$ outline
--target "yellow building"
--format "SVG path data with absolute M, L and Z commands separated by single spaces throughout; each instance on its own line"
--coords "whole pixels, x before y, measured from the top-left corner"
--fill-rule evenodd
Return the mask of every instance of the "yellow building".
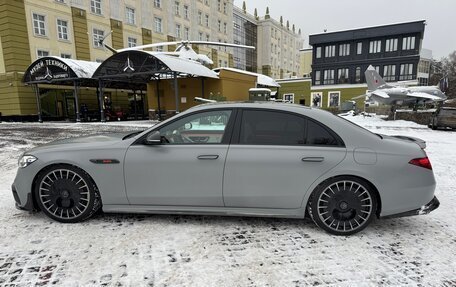
M 308 48 L 306 49 L 301 49 L 300 52 L 300 62 L 299 73 L 299 77 L 310 77 L 312 70 L 312 48 Z
M 2 116 L 18 116 L 33 115 L 37 113 L 36 96 L 31 88 L 24 85 L 21 81 L 28 66 L 41 57 L 52 56 L 97 62 L 105 60 L 113 54 L 100 45 L 98 40 L 106 37 L 105 43 L 117 49 L 145 44 L 188 39 L 231 43 L 233 26 L 233 0 L 184 0 L 174 1 L 156 0 L 152 1 L 130 0 L 109 1 L 105 0 L 0 0 L 0 112 Z M 72 117 L 71 107 L 75 105 L 72 86 L 40 85 L 40 97 L 44 103 L 48 103 L 49 107 L 43 105 L 43 109 L 51 117 Z M 232 54 L 230 49 L 220 48 L 199 47 L 199 53 L 209 54 L 215 67 L 232 65 Z M 131 109 L 132 99 L 137 99 L 131 89 L 105 89 L 105 94 L 122 109 Z M 97 110 L 96 87 L 82 86 L 80 90 L 80 103 L 84 102 L 93 110 Z M 173 50 L 174 46 L 155 48 L 160 51 Z M 144 110 L 148 108 L 143 102 Z

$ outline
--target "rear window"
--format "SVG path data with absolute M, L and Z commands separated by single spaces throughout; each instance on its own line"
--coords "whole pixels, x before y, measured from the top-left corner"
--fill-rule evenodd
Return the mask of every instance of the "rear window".
M 297 145 L 305 143 L 305 119 L 290 114 L 268 111 L 255 111 L 244 111 L 241 128 L 240 144 L 263 145 Z
M 324 145 L 337 146 L 338 142 L 335 137 L 330 134 L 329 131 L 319 124 L 311 120 L 308 120 L 307 130 L 307 142 L 305 142 L 309 145 Z
M 324 146 L 338 146 L 343 145 L 334 134 L 325 127 L 316 121 L 305 118 L 301 116 L 283 112 L 252 110 L 243 111 L 240 133 L 239 143 L 249 145 L 301 145 Z

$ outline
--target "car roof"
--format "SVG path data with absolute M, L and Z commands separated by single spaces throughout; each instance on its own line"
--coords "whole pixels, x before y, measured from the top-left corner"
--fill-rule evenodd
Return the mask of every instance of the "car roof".
M 195 106 L 189 109 L 192 110 L 196 109 L 213 108 L 219 108 L 217 107 L 223 108 L 227 107 L 234 108 L 268 108 L 286 110 L 295 110 L 296 108 L 300 108 L 304 109 L 311 110 L 312 108 L 306 106 L 288 103 L 268 101 L 228 101 L 226 102 L 206 103 Z

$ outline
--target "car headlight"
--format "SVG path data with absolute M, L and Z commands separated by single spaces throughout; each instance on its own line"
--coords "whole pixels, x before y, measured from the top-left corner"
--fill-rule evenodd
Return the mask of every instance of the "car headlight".
M 37 160 L 37 158 L 31 155 L 23 155 L 19 160 L 18 164 L 20 168 L 24 168 L 31 164 Z

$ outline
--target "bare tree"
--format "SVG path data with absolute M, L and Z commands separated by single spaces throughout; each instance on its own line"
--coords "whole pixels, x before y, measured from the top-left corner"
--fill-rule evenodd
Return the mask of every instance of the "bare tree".
M 448 78 L 448 87 L 445 92 L 449 98 L 456 98 L 456 51 L 455 51 L 451 53 L 450 52 L 449 56 L 443 58 L 439 61 L 435 61 L 432 63 L 431 70 L 430 84 L 433 85 L 439 84 L 440 81 L 444 78 Z

